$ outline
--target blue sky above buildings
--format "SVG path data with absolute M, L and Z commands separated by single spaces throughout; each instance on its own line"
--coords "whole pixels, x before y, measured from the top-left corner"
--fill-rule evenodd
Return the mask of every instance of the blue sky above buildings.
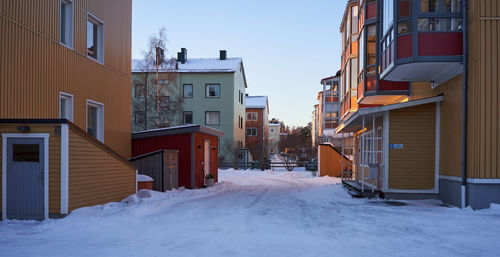
M 248 85 L 247 93 L 251 95 L 269 95 L 270 117 L 276 117 L 289 125 L 302 126 L 311 121 L 313 106 L 316 102 L 317 92 L 322 89 L 319 79 L 335 74 L 340 67 L 341 38 L 339 28 L 345 4 L 345 0 L 319 0 L 315 1 L 293 0 L 270 0 L 266 1 L 256 0 L 216 0 L 212 1 L 192 0 L 172 1 L 150 0 L 133 0 L 132 52 L 133 58 L 142 58 L 142 52 L 146 47 L 149 36 L 156 33 L 161 26 L 168 28 L 167 56 L 174 57 L 182 46 L 188 49 L 188 58 L 217 58 L 220 49 L 226 49 L 229 57 L 243 57 Z

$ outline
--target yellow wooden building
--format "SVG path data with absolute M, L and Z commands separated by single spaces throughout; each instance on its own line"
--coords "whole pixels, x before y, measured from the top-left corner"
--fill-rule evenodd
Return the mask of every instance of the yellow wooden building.
M 2 137 L 1 211 L 3 219 L 42 219 L 66 214 L 75 208 L 120 200 L 136 191 L 136 169 L 124 159 L 130 157 L 130 126 L 131 93 L 129 87 L 131 80 L 131 0 L 82 0 L 78 1 L 66 0 L 29 1 L 5 0 L 0 2 L 0 133 Z
M 492 203 L 500 203 L 500 126 L 499 122 L 500 92 L 497 85 L 500 68 L 498 51 L 500 26 L 500 4 L 495 0 L 474 1 L 470 0 L 461 2 L 437 0 L 439 7 L 447 11 L 433 11 L 430 1 L 389 1 L 377 12 L 377 1 L 348 1 L 341 33 L 354 21 L 357 29 L 349 32 L 356 35 L 359 41 L 359 61 L 354 71 L 347 69 L 342 70 L 342 78 L 346 77 L 343 90 L 344 95 L 356 93 L 358 105 L 353 108 L 349 97 L 343 97 L 341 123 L 335 133 L 344 133 L 345 150 L 352 152 L 353 166 L 353 180 L 364 190 L 374 190 L 385 196 L 397 198 L 416 198 L 429 197 L 438 198 L 447 203 L 462 207 L 470 206 L 475 209 L 486 208 Z M 376 53 L 370 46 L 378 44 L 369 40 L 376 34 L 380 45 Z M 391 17 L 376 25 L 384 12 Z M 433 18 L 441 18 L 441 24 L 432 24 Z M 371 58 L 377 68 L 373 69 L 367 58 Z M 354 75 L 358 80 L 349 80 Z

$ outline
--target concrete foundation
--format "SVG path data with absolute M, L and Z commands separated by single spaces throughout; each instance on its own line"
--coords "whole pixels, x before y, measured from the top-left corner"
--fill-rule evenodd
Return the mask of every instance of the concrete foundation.
M 500 183 L 467 183 L 467 190 L 466 199 L 467 205 L 474 209 L 480 209 L 489 208 L 490 204 L 493 203 L 500 204 Z M 461 199 L 461 182 L 456 180 L 440 179 L 439 186 L 440 184 L 440 192 L 439 197 L 444 203 L 460 207 Z

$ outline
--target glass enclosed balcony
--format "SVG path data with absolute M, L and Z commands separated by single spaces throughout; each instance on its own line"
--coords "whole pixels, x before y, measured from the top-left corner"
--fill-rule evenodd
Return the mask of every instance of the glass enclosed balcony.
M 408 82 L 397 81 L 397 82 L 380 79 L 379 69 L 381 61 L 377 53 L 380 51 L 377 47 L 377 41 L 381 36 L 382 27 L 378 26 L 381 16 L 376 14 L 377 6 L 382 4 L 382 0 L 365 0 L 360 3 L 361 28 L 358 39 L 359 45 L 359 73 L 351 75 L 356 85 L 357 101 L 360 108 L 387 104 L 401 101 L 408 97 L 410 87 Z
M 380 52 L 380 79 L 395 81 L 431 81 L 438 85 L 452 78 L 462 72 L 462 60 L 463 50 L 462 15 L 461 0 L 385 0 L 381 6 L 382 32 L 379 42 Z

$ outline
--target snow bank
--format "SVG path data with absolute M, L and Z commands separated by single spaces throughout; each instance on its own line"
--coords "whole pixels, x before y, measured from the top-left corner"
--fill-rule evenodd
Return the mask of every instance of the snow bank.
M 140 182 L 145 182 L 154 181 L 152 180 L 154 179 L 149 176 L 141 174 L 138 174 L 137 177 L 137 181 Z
M 192 190 L 182 188 L 165 192 L 144 190 L 145 195 L 138 193 L 118 202 L 77 209 L 65 218 L 40 222 L 28 221 L 12 221 L 0 222 L 0 251 L 2 256 L 234 256 L 473 256 L 497 256 L 500 249 L 497 238 L 500 233 L 500 205 L 493 205 L 487 210 L 475 211 L 443 206 L 440 201 L 433 200 L 411 201 L 387 201 L 379 199 L 354 199 L 347 194 L 337 178 L 321 177 L 311 177 L 310 172 L 296 171 L 281 171 L 237 170 L 219 170 L 219 182 L 214 187 Z

